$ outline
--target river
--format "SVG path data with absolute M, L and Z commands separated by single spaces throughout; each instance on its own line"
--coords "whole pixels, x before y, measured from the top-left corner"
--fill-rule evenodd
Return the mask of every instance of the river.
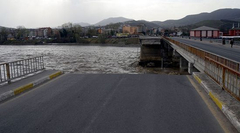
M 88 46 L 66 45 L 20 45 L 22 46 L 16 45 L 10 45 L 6 46 L 1 44 L 0 49 L 1 53 L 0 59 L 0 63 L 7 62 L 39 56 L 44 56 L 45 69 L 60 70 L 65 72 L 76 73 L 99 74 L 121 74 L 125 73 L 129 74 L 150 73 L 161 73 L 168 74 L 174 73 L 176 74 L 178 70 L 173 70 L 165 69 L 163 70 L 159 68 L 143 68 L 138 65 L 139 58 L 140 54 L 140 47 L 123 47 L 101 46 Z

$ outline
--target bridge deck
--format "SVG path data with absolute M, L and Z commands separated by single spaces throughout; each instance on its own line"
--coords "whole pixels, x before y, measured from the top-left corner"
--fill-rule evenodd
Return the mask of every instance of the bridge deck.
M 177 37 L 174 37 L 170 39 L 174 39 L 176 41 L 192 46 L 199 48 L 212 53 L 222 56 L 235 61 L 240 62 L 240 50 L 239 46 L 233 46 L 233 48 L 230 47 L 230 46 L 219 44 L 221 43 L 212 43 L 204 41 L 195 40 L 182 38 Z
M 117 132 L 121 133 L 134 132 L 148 132 L 146 133 L 156 132 L 223 132 L 217 121 L 192 85 L 189 81 L 186 76 L 156 75 L 93 75 L 67 74 L 59 78 L 26 93 L 7 102 L 0 104 L 0 132 L 16 132 L 20 133 L 31 132 L 93 132 L 103 133 L 110 132 Z
M 159 37 L 140 37 L 139 39 L 142 45 L 160 45 L 161 44 L 160 40 L 163 38 Z

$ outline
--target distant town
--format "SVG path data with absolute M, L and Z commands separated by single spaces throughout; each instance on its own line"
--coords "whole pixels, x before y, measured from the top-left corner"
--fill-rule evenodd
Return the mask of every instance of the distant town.
M 0 34 L 1 38 L 1 44 L 5 44 L 24 41 L 27 42 L 32 42 L 41 43 L 47 42 L 56 43 L 81 43 L 82 39 L 95 38 L 103 39 L 110 38 L 126 38 L 137 37 L 140 35 L 155 35 L 153 36 L 163 35 L 165 32 L 165 30 L 159 27 L 150 29 L 144 24 L 133 25 L 125 24 L 110 24 L 106 26 L 95 26 L 81 27 L 80 25 L 69 23 L 65 23 L 67 24 L 63 24 L 60 28 L 55 28 L 55 29 L 48 27 L 43 27 L 35 29 L 26 29 L 25 27 L 21 26 L 17 27 L 16 29 L 12 28 L 1 28 Z M 37 40 L 41 40 L 42 41 L 37 41 Z
M 70 23 L 66 23 L 56 28 L 46 27 L 42 27 L 34 29 L 25 28 L 24 26 L 19 26 L 16 28 L 12 28 L 0 27 L 0 44 L 33 44 L 56 43 L 119 43 L 115 38 L 136 38 L 140 36 L 146 35 L 151 36 L 184 36 L 204 38 L 219 38 L 222 36 L 240 36 L 240 21 L 238 18 L 240 9 L 221 9 L 210 13 L 204 14 L 191 15 L 187 16 L 182 19 L 178 20 L 168 20 L 163 22 L 159 21 L 153 21 L 151 22 L 143 20 L 136 21 L 134 20 L 123 18 L 110 18 L 102 21 L 100 21 L 104 23 L 99 23 L 98 22 L 99 26 L 95 25 L 81 26 L 80 24 Z M 138 43 L 137 39 L 126 42 L 128 43 Z M 116 21 L 108 21 L 114 19 Z M 109 40 L 110 39 L 114 39 L 116 40 Z
M 82 27 L 78 25 L 70 23 L 66 23 L 61 26 L 61 28 L 57 28 L 53 29 L 49 27 L 43 27 L 35 29 L 27 29 L 21 25 L 17 29 L 9 28 L 1 28 L 0 35 L 0 44 L 29 43 L 37 44 L 46 43 L 87 43 L 86 39 L 91 38 L 95 38 L 102 39 L 98 42 L 104 43 L 105 39 L 110 38 L 135 38 L 141 35 L 156 36 L 188 36 L 193 37 L 214 38 L 218 38 L 221 36 L 240 36 L 240 27 L 239 23 L 233 25 L 231 29 L 230 28 L 228 33 L 223 33 L 218 29 L 210 27 L 204 26 L 199 27 L 186 32 L 181 31 L 179 28 L 164 29 L 160 27 L 153 28 L 149 28 L 144 24 L 133 25 L 127 24 L 112 24 L 105 26 L 94 26 Z

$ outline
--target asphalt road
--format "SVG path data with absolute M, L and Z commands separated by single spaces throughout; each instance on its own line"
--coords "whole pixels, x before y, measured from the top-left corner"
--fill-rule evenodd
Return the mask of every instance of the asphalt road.
M 22 133 L 39 133 L 45 132 L 54 133 L 69 132 L 86 133 L 90 132 L 95 133 L 157 133 L 161 132 L 166 133 L 219 133 L 223 132 L 221 127 L 195 89 L 191 84 L 186 76 L 170 75 L 94 75 L 72 74 L 67 74 L 57 79 L 52 81 L 1 104 L 0 105 L 0 133 L 7 133 L 15 132 Z
M 189 39 L 185 39 L 178 37 L 174 37 L 171 39 L 173 39 L 182 43 L 192 46 L 208 51 L 212 53 L 214 53 L 221 56 L 231 59 L 235 61 L 240 62 L 240 51 L 239 49 L 235 49 L 233 45 L 233 48 L 227 47 L 222 46 L 224 45 L 216 45 L 209 43 L 198 41 L 193 40 Z

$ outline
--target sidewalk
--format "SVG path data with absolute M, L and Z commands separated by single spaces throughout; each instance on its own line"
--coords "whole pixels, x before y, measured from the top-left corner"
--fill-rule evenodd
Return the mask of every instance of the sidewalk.
M 186 38 L 181 38 L 184 39 L 194 41 L 204 43 L 206 44 L 213 45 L 211 44 L 225 47 L 231 48 L 231 46 L 228 42 L 228 40 L 226 40 L 226 44 L 222 45 L 224 44 L 214 41 L 214 39 L 210 39 L 206 40 L 208 39 L 202 39 L 204 40 L 200 41 L 200 38 L 190 38 L 192 39 Z M 240 45 L 233 45 L 233 49 L 237 49 L 240 50 Z
M 227 92 L 223 90 L 222 89 L 218 84 L 205 74 L 203 73 L 198 72 L 194 72 L 193 74 L 194 78 L 198 81 L 208 94 L 218 107 L 224 114 L 234 126 L 240 133 L 240 102 L 233 97 Z
M 0 102 L 5 100 L 10 97 L 17 95 L 34 87 L 35 86 L 39 85 L 58 76 L 62 74 L 62 72 L 61 71 L 51 70 L 43 70 L 43 71 L 24 78 L 17 81 L 13 82 L 10 84 L 5 84 L 0 86 Z

